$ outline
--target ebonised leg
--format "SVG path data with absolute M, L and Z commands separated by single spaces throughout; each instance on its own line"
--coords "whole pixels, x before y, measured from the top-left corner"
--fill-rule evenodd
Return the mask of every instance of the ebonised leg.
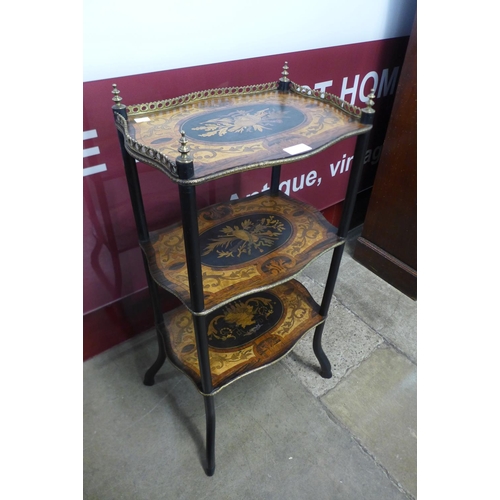
M 155 382 L 155 377 L 157 373 L 163 365 L 166 359 L 166 349 L 164 331 L 164 325 L 159 325 L 156 329 L 157 334 L 158 346 L 158 354 L 157 358 L 151 367 L 147 371 L 144 377 L 143 383 L 147 386 L 152 386 Z
M 147 371 L 144 377 L 144 384 L 148 386 L 154 385 L 154 377 L 163 365 L 166 359 L 166 337 L 167 339 L 166 329 L 160 303 L 157 285 L 152 278 L 149 272 L 146 259 L 144 257 L 144 263 L 146 271 L 148 286 L 153 308 L 158 344 L 158 354 L 157 358 L 151 367 Z
M 270 190 L 272 195 L 277 195 L 279 192 L 280 177 L 281 171 L 281 165 L 277 165 L 272 167 L 271 186 Z
M 320 314 L 325 317 L 327 316 L 331 301 L 344 249 L 343 243 L 342 245 L 335 247 L 333 254 L 329 272 L 325 287 L 322 303 L 320 309 Z M 321 366 L 320 375 L 324 378 L 332 378 L 331 365 L 321 345 L 322 335 L 325 323 L 324 322 L 316 327 L 313 342 L 313 350 Z
M 206 419 L 206 447 L 207 467 L 206 472 L 207 476 L 213 476 L 215 469 L 215 426 L 216 422 L 215 417 L 215 411 L 214 396 L 204 396 Z
M 320 364 L 321 368 L 320 373 L 321 377 L 328 379 L 332 378 L 331 365 L 321 345 L 322 335 L 324 327 L 324 322 L 316 327 L 313 342 L 313 350 Z
M 357 138 L 352 169 L 349 179 L 347 190 L 340 223 L 337 235 L 342 238 L 346 238 L 348 233 L 361 178 L 365 155 L 368 147 L 369 133 L 365 133 Z M 320 314 L 325 317 L 327 316 L 337 277 L 345 245 L 345 243 L 335 247 L 332 258 L 330 268 L 320 309 Z M 321 369 L 320 373 L 323 378 L 332 378 L 331 365 L 322 348 L 321 344 L 321 340 L 324 327 L 324 322 L 316 328 L 313 341 L 313 350 L 321 365 Z M 363 110 L 361 123 L 368 124 L 373 124 L 374 112 L 371 106 L 374 102 L 369 100 L 369 106 Z M 370 95 L 370 99 L 374 98 L 373 91 Z

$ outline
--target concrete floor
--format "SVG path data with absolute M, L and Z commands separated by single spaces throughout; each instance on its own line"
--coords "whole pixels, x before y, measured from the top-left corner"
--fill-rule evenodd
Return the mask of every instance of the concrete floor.
M 217 423 L 215 476 L 207 477 L 203 471 L 205 424 L 203 400 L 190 381 L 167 362 L 157 376 L 157 382 L 152 388 L 142 385 L 142 375 L 156 357 L 156 339 L 153 331 L 148 331 L 84 363 L 84 499 L 92 500 L 228 499 L 305 500 L 407 500 L 417 497 L 417 376 L 416 303 L 382 280 L 351 258 L 353 242 L 345 252 L 330 312 L 323 336 L 323 346 L 332 364 L 333 378 L 325 381 L 317 373 L 318 364 L 312 350 L 311 331 L 284 360 L 239 380 L 215 396 Z M 300 278 L 318 301 L 321 295 L 330 253 L 308 266 Z

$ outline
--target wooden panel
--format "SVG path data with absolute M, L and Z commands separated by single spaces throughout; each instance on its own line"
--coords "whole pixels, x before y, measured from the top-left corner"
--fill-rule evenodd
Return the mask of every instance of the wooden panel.
M 269 162 L 286 163 L 318 152 L 343 138 L 362 133 L 372 127 L 360 124 L 359 118 L 328 102 L 313 97 L 292 92 L 279 92 L 276 90 L 248 95 L 221 96 L 205 99 L 200 99 L 164 110 L 158 110 L 158 103 L 128 107 L 140 109 L 152 107 L 155 111 L 146 111 L 136 115 L 130 112 L 127 126 L 123 128 L 124 132 L 138 144 L 129 141 L 127 148 L 132 155 L 156 166 L 172 177 L 172 168 L 157 159 L 157 151 L 173 164 L 178 156 L 180 133 L 184 129 L 195 167 L 194 179 L 204 179 L 246 169 L 267 166 Z M 295 152 L 288 152 L 284 149 L 304 144 L 306 148 Z M 346 109 L 350 106 L 345 102 Z
M 201 253 L 205 306 L 208 311 L 250 291 L 268 288 L 295 276 L 311 261 L 329 249 L 344 242 L 335 233 L 335 228 L 329 224 L 319 211 L 280 192 L 276 197 L 265 193 L 232 202 L 221 203 L 200 211 L 198 219 L 201 244 Z M 182 225 L 179 223 L 165 230 L 151 233 L 151 241 L 141 245 L 146 254 L 153 278 L 158 284 L 178 297 L 187 307 L 191 307 Z
M 210 366 L 212 375 L 213 393 L 240 377 L 263 367 L 280 359 L 293 348 L 299 339 L 310 329 L 321 323 L 324 319 L 319 313 L 319 307 L 300 283 L 293 280 L 267 291 L 256 293 L 235 301 L 213 312 L 207 317 Z M 165 315 L 167 332 L 169 333 L 168 352 L 170 358 L 178 368 L 187 373 L 201 392 L 201 384 L 192 316 L 186 308 L 181 307 Z
M 417 274 L 415 270 L 379 247 L 362 237 L 357 240 L 354 256 L 356 260 L 362 263 L 380 277 L 411 298 L 416 300 L 417 296 Z
M 416 132 L 417 116 L 417 43 L 415 20 L 406 55 L 391 117 L 362 233 L 354 253 L 354 258 L 385 280 L 411 297 L 416 299 L 417 289 L 416 271 L 417 267 L 417 136 Z

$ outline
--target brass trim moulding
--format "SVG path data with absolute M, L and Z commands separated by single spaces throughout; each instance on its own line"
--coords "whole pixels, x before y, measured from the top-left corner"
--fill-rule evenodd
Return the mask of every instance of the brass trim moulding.
M 203 91 L 198 91 L 169 99 L 147 103 L 127 106 L 127 112 L 129 116 L 136 116 L 157 111 L 164 111 L 176 107 L 200 101 L 218 97 L 227 97 L 249 95 L 277 90 L 278 86 L 278 82 L 270 82 L 266 83 L 236 87 L 216 88 Z
M 373 126 L 361 124 L 362 111 L 359 107 L 349 104 L 336 95 L 296 84 L 290 80 L 289 92 L 278 90 L 279 82 L 273 82 L 236 87 L 219 88 L 196 92 L 165 100 L 127 106 L 119 103 L 120 107 L 127 107 L 127 118 L 133 118 L 137 121 L 149 115 L 182 108 L 184 106 L 212 99 L 242 97 L 253 95 L 274 95 L 287 93 L 320 102 L 325 105 L 335 109 L 349 119 L 358 124 L 357 128 L 345 131 L 310 150 L 287 157 L 281 157 L 277 159 L 268 159 L 254 158 L 247 164 L 235 166 L 228 166 L 216 171 L 200 173 L 189 179 L 180 179 L 175 159 L 153 147 L 145 144 L 135 138 L 135 132 L 129 129 L 129 120 L 115 110 L 115 119 L 116 127 L 123 133 L 125 149 L 135 158 L 165 173 L 171 180 L 180 185 L 193 186 L 240 172 L 286 164 L 312 157 L 344 139 L 364 133 Z M 196 152 L 192 151 L 192 155 L 196 173 L 197 159 Z M 113 100 L 117 101 L 119 92 L 115 87 Z M 181 129 L 178 134 L 183 134 Z
M 351 115 L 355 118 L 361 118 L 362 109 L 343 100 L 335 94 L 320 91 L 319 89 L 311 89 L 305 86 L 301 86 L 293 82 L 290 82 L 290 89 L 294 92 L 302 96 L 317 100 L 324 103 L 331 104 L 346 113 Z
M 121 115 L 115 112 L 115 123 L 117 128 L 123 133 L 125 149 L 136 159 L 158 169 L 164 173 L 172 180 L 179 183 L 179 181 L 176 162 L 171 160 L 165 155 L 164 155 L 155 149 L 145 145 L 133 139 L 128 133 L 127 120 Z
M 279 82 L 270 82 L 266 83 L 235 87 L 216 88 L 203 91 L 199 91 L 168 99 L 146 103 L 130 105 L 126 106 L 128 116 L 137 116 L 157 111 L 163 111 L 176 107 L 216 97 L 225 97 L 249 95 L 274 91 L 278 89 Z M 297 94 L 308 98 L 315 99 L 328 104 L 331 104 L 358 119 L 361 115 L 361 108 L 351 104 L 334 94 L 325 92 L 300 85 L 290 81 L 290 89 Z

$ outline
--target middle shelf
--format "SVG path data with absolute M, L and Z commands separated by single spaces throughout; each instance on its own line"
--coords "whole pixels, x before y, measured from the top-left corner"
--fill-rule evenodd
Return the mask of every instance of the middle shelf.
M 204 300 L 206 314 L 231 301 L 255 291 L 265 290 L 291 279 L 312 261 L 331 248 L 343 244 L 344 240 L 336 235 L 336 230 L 318 210 L 281 192 L 275 195 L 265 192 L 254 196 L 234 201 L 220 203 L 203 209 L 198 212 Z M 165 229 L 150 233 L 150 241 L 140 244 L 147 258 L 152 277 L 162 287 L 179 298 L 188 309 L 192 311 L 182 225 L 178 223 Z

